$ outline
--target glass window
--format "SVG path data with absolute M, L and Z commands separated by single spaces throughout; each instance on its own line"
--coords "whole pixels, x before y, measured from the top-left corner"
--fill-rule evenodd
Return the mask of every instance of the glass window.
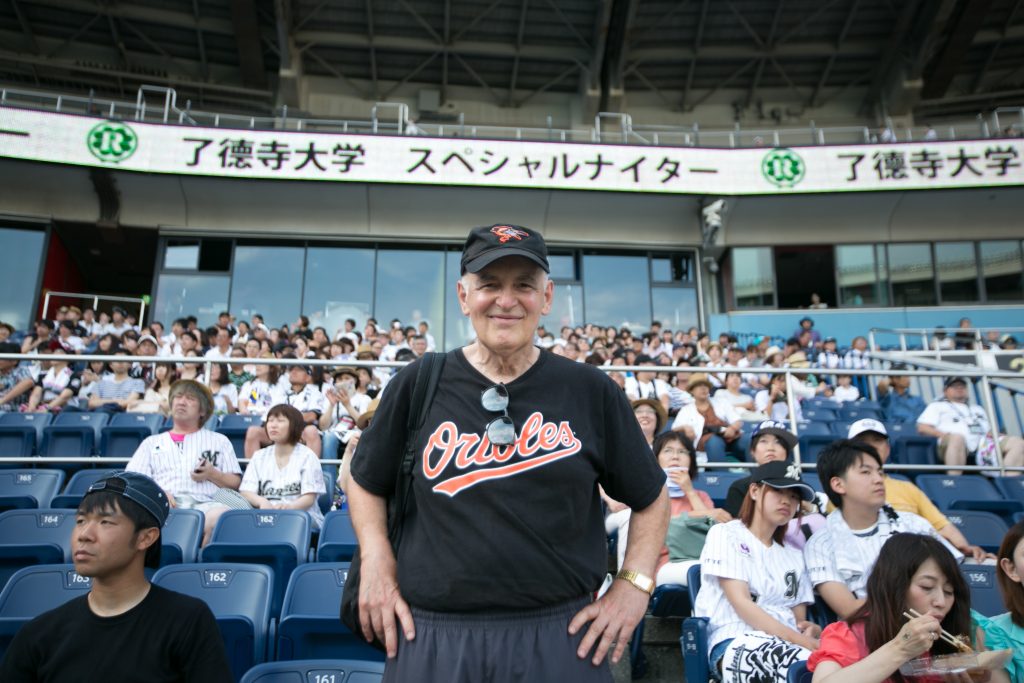
M 1024 289 L 1022 289 L 1022 263 L 1020 243 L 1016 241 L 991 241 L 980 243 L 980 257 L 987 301 L 1019 301 L 1024 298 Z
M 414 325 L 421 320 L 426 320 L 433 326 L 439 327 L 444 308 L 444 289 L 446 285 L 444 274 L 444 252 L 437 250 L 388 250 L 380 249 L 377 254 L 376 282 L 374 315 L 382 326 L 388 326 L 391 320 L 396 318 L 406 325 Z M 450 287 L 454 288 L 457 277 L 452 279 Z
M 164 321 L 168 328 L 173 320 L 195 314 L 199 326 L 204 328 L 216 324 L 218 313 L 228 309 L 229 276 L 225 275 L 162 274 L 159 278 L 152 316 L 152 319 Z
M 458 299 L 456 284 L 460 277 L 461 259 L 461 251 L 452 250 L 445 253 L 446 273 L 443 285 L 444 289 L 445 312 L 444 339 L 439 339 L 437 331 L 433 332 L 438 347 L 448 350 L 464 346 L 470 342 L 475 336 L 472 326 L 468 318 L 462 314 Z
M 879 305 L 888 306 L 890 302 L 889 291 L 889 279 L 888 258 L 885 245 L 880 244 L 875 246 L 879 281 L 878 285 Z
M 550 278 L 554 280 L 566 280 L 577 281 L 577 277 L 575 265 L 575 260 L 573 255 L 566 255 L 554 254 L 549 256 Z
M 163 268 L 168 269 L 174 269 L 197 270 L 199 263 L 199 245 L 198 241 L 190 241 L 186 242 L 169 240 L 166 245 Z
M 769 307 L 774 305 L 774 297 L 775 283 L 772 262 L 772 249 L 765 247 L 755 248 L 734 248 L 731 253 L 732 278 L 736 308 L 748 308 Z
M 930 245 L 926 243 L 910 244 L 889 244 L 889 271 L 893 294 L 893 306 L 912 306 L 933 305 L 937 303 L 935 293 L 933 268 Z
M 651 321 L 648 266 L 647 256 L 625 256 L 583 255 L 584 296 L 586 301 L 585 321 L 604 326 L 612 325 L 619 328 L 625 325 L 633 329 L 647 329 Z
M 978 283 L 977 277 L 978 273 L 974 244 L 973 242 L 949 242 L 936 244 L 936 269 L 939 279 L 941 301 L 945 303 L 975 302 L 979 300 Z
M 356 329 L 361 331 L 367 318 L 371 316 L 375 251 L 371 248 L 349 248 L 311 247 L 306 251 L 305 282 L 302 304 L 302 312 L 308 316 L 312 327 L 323 326 L 332 340 L 347 318 L 356 319 Z
M 672 266 L 670 257 L 655 256 L 651 258 L 651 280 L 657 282 L 670 282 L 672 279 Z
M 573 327 L 584 324 L 583 313 L 583 286 L 576 284 L 561 284 L 555 283 L 554 288 L 552 306 L 548 315 L 542 318 L 541 322 L 545 327 L 555 338 L 559 337 L 560 328 L 564 326 Z
M 651 279 L 655 282 L 675 282 L 679 281 L 688 282 L 693 282 L 693 263 L 692 254 L 681 254 L 659 255 L 651 256 Z
M 662 328 L 677 331 L 681 329 L 685 330 L 691 327 L 700 327 L 699 320 L 696 288 L 688 287 L 652 287 L 653 318 L 662 323 Z
M 0 298 L 0 320 L 9 323 L 18 330 L 27 330 L 35 314 L 33 305 L 36 301 L 40 269 L 44 259 L 43 250 L 47 234 L 43 231 L 0 228 L 0 273 L 3 273 L 4 285 Z
M 836 259 L 837 279 L 841 306 L 875 306 L 884 304 L 883 292 L 885 285 L 879 282 L 876 273 L 876 265 L 875 248 L 870 245 L 845 245 L 836 247 Z
M 299 247 L 273 246 L 239 246 L 235 249 L 230 311 L 240 319 L 248 319 L 255 313 L 261 314 L 269 327 L 278 327 L 285 323 L 292 325 L 300 313 L 305 248 Z

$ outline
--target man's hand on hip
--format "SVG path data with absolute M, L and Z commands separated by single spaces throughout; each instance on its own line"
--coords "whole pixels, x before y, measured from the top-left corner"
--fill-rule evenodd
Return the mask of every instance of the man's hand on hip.
M 602 598 L 586 606 L 575 615 L 569 625 L 569 633 L 574 636 L 589 621 L 590 625 L 577 651 L 578 656 L 582 659 L 587 657 L 593 649 L 592 663 L 596 666 L 600 664 L 614 644 L 614 650 L 611 657 L 612 663 L 618 663 L 630 641 L 635 627 L 646 613 L 649 601 L 649 595 L 626 581 L 616 580 Z

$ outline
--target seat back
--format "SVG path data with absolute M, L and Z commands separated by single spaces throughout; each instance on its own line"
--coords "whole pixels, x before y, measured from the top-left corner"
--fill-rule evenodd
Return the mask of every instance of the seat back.
M 691 566 L 687 572 L 687 587 L 689 594 L 691 605 L 695 605 L 696 601 L 701 585 L 701 568 L 699 563 Z
M 808 670 L 807 661 L 798 661 L 790 666 L 787 673 L 787 683 L 811 683 L 814 674 Z
M 0 594 L 0 659 L 5 654 L 10 642 L 24 624 L 43 613 L 60 606 L 72 598 L 86 594 L 91 586 L 91 579 L 79 575 L 72 564 L 49 564 L 29 566 L 19 570 L 10 578 Z
M 39 453 L 45 457 L 71 456 L 76 457 L 86 457 L 93 454 L 100 442 L 102 430 L 109 420 L 109 415 L 101 412 L 66 412 L 58 414 L 52 425 L 44 428 L 44 441 Z M 56 464 L 61 470 L 82 470 L 81 464 Z
M 892 461 L 897 464 L 934 465 L 938 463 L 937 448 L 937 441 L 931 437 L 921 436 L 908 432 L 895 436 L 892 452 Z
M 317 551 L 317 562 L 350 562 L 357 547 L 358 543 L 348 511 L 331 511 L 326 516 L 320 533 Z
M 879 420 L 884 420 L 884 413 L 879 409 L 863 406 L 858 403 L 846 403 L 841 410 L 840 414 L 843 419 L 854 421 L 867 418 Z
M 220 517 L 214 529 L 210 544 L 201 549 L 200 562 L 247 562 L 264 564 L 273 568 L 275 579 L 272 606 L 272 615 L 277 617 L 290 575 L 297 565 L 305 562 L 309 553 L 310 541 L 310 518 L 304 510 L 229 510 Z
M 121 470 L 115 469 L 90 469 L 76 472 L 70 479 L 62 492 L 53 498 L 50 504 L 51 508 L 76 509 L 90 486 L 97 481 L 104 479 Z
M 238 432 L 244 433 L 250 426 L 259 426 L 262 422 L 261 416 L 255 415 L 245 415 L 236 413 L 224 415 L 217 426 L 216 431 L 229 436 Z
M 280 624 L 278 630 L 277 656 L 278 660 L 327 658 L 334 659 L 357 658 L 383 661 L 385 654 L 369 646 L 360 634 L 354 634 L 338 619 L 338 611 L 350 563 L 317 562 L 301 565 L 292 573 L 282 605 Z
M 198 557 L 201 539 L 203 535 L 205 516 L 201 510 L 174 508 L 170 513 L 161 531 L 161 567 L 174 564 L 189 563 L 195 563 Z
M 0 471 L 0 512 L 7 510 L 18 509 L 43 508 L 49 507 L 53 498 L 59 490 L 64 480 L 64 472 L 60 470 L 40 469 L 17 469 Z
M 209 606 L 218 623 L 235 680 L 240 680 L 243 674 L 255 664 L 265 661 L 267 653 L 267 636 L 270 620 L 270 603 L 274 579 L 272 570 L 267 566 L 229 563 L 204 563 L 197 564 L 165 566 L 154 574 L 152 582 L 162 587 L 201 599 Z
M 43 434 L 43 429 L 53 422 L 53 415 L 49 413 L 31 413 L 5 412 L 0 414 L 0 431 L 9 428 L 30 428 L 36 432 L 36 444 L 41 443 Z
M 37 452 L 43 441 L 43 430 L 52 421 L 52 415 L 48 413 L 31 413 L 5 412 L 0 414 L 0 453 L 9 457 L 29 457 Z
M 165 417 L 159 413 L 129 413 L 117 413 L 112 416 L 108 424 L 109 427 L 128 427 L 148 429 L 150 434 L 156 434 L 163 423 Z
M 71 561 L 70 538 L 75 522 L 75 514 L 70 509 L 17 509 L 0 513 L 0 585 L 4 584 L 19 569 L 35 565 L 67 563 Z
M 971 595 L 971 607 L 987 617 L 994 617 L 1007 611 L 997 584 L 996 575 L 998 568 L 993 565 L 963 564 L 960 569 L 969 587 Z
M 330 511 L 333 501 L 338 471 L 337 465 L 323 465 L 322 468 L 325 486 L 325 492 L 318 497 L 318 504 L 322 513 L 326 516 Z
M 1005 500 L 1003 496 L 992 483 L 980 476 L 968 475 L 954 477 L 947 474 L 922 474 L 917 477 L 916 482 L 918 487 L 941 509 L 951 509 L 955 501 L 1001 501 Z
M 1024 503 L 1024 477 L 995 477 L 991 481 L 1007 500 L 1014 500 Z
M 811 406 L 807 406 L 802 409 L 801 413 L 804 420 L 829 423 L 838 418 L 837 411 L 830 408 Z
M 746 474 L 730 472 L 723 470 L 712 470 L 701 474 L 695 484 L 695 487 L 706 492 L 718 506 L 725 502 L 729 488 L 734 482 L 747 476 Z
M 383 680 L 384 663 L 379 661 L 334 659 L 269 662 L 253 667 L 241 678 L 241 683 L 377 683 Z
M 1002 541 L 1009 529 L 1005 521 L 997 515 L 990 512 L 966 510 L 948 510 L 943 512 L 947 517 L 971 543 L 979 546 L 991 552 L 997 552 Z
M 843 439 L 847 438 L 852 421 L 845 419 L 837 419 L 831 422 L 831 428 L 833 436 L 838 439 Z
M 820 453 L 836 439 L 832 435 L 810 434 L 801 434 L 799 438 L 801 462 L 808 463 L 816 463 Z
M 806 435 L 825 436 L 831 436 L 831 429 L 829 424 L 825 422 L 812 421 L 806 422 L 800 421 L 798 425 L 799 432 L 801 437 Z

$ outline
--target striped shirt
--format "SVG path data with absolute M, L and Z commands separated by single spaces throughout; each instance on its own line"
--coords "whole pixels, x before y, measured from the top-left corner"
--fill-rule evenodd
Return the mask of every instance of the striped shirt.
M 139 472 L 151 477 L 165 490 L 176 496 L 183 494 L 191 496 L 198 502 L 209 502 L 219 487 L 211 481 L 194 481 L 191 477 L 194 468 L 204 459 L 225 474 L 242 474 L 232 445 L 228 438 L 211 430 L 201 429 L 196 432 L 185 435 L 184 440 L 179 444 L 173 441 L 168 431 L 146 438 L 140 445 L 127 465 L 125 470 Z
M 133 394 L 143 395 L 145 391 L 145 385 L 142 380 L 129 377 L 119 382 L 112 378 L 108 379 L 102 379 L 98 382 L 94 393 L 101 399 L 123 399 L 127 398 Z

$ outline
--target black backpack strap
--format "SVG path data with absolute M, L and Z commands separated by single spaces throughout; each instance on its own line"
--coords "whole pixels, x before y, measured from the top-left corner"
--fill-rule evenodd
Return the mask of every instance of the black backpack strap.
M 412 482 L 416 452 L 416 438 L 425 421 L 442 373 L 446 358 L 444 353 L 429 352 L 425 354 L 418 368 L 408 414 L 406 440 L 400 465 L 397 475 L 391 510 L 388 519 L 389 536 L 396 551 L 400 540 L 402 523 L 406 515 L 412 488 Z

